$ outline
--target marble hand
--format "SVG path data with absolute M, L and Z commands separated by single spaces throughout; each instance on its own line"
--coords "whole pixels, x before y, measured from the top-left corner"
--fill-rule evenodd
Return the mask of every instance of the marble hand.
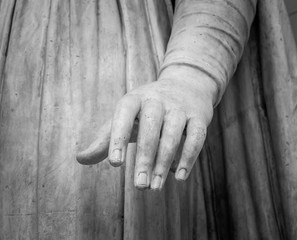
M 114 167 L 121 166 L 125 161 L 128 142 L 136 141 L 137 147 L 134 177 L 135 186 L 140 189 L 150 188 L 155 189 L 162 189 L 173 161 L 179 148 L 181 150 L 180 159 L 176 159 L 177 165 L 175 176 L 177 180 L 186 180 L 202 148 L 206 135 L 207 127 L 212 118 L 213 110 L 213 106 L 216 94 L 216 84 L 212 81 L 204 74 L 192 68 L 184 66 L 172 66 L 165 69 L 157 81 L 140 87 L 126 94 L 119 102 L 114 113 L 113 119 L 104 125 L 101 129 L 99 138 L 86 150 L 78 154 L 77 159 L 81 164 L 93 164 L 102 161 L 107 155 L 110 162 Z M 184 132 L 185 141 L 181 141 Z
M 90 148 L 78 155 L 78 161 L 83 164 L 89 164 L 101 161 L 107 154 L 111 164 L 118 167 L 125 162 L 126 152 L 129 141 L 133 140 L 134 132 L 138 130 L 136 142 L 137 148 L 134 178 L 136 187 L 144 189 L 149 187 L 153 189 L 162 189 L 171 165 L 179 148 L 181 151 L 180 158 L 174 160 L 178 162 L 175 177 L 179 180 L 186 180 L 201 150 L 205 139 L 207 127 L 212 118 L 213 109 L 219 102 L 230 79 L 235 71 L 244 49 L 245 44 L 248 38 L 251 24 L 254 18 L 257 0 L 226 0 L 204 1 L 177 0 L 175 10 L 171 35 L 162 64 L 158 81 L 138 88 L 130 92 L 121 99 L 115 111 L 112 123 L 107 123 L 107 127 L 103 126 L 98 139 Z M 186 140 L 181 141 L 184 131 Z M 139 126 L 134 126 L 138 119 Z

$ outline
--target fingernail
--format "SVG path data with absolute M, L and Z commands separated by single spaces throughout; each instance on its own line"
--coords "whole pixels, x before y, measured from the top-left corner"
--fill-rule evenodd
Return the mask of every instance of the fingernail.
M 112 164 L 121 164 L 122 160 L 121 161 L 122 154 L 121 149 L 115 149 L 116 150 L 113 150 L 112 154 L 111 159 L 110 159 Z
M 162 177 L 160 176 L 155 176 L 152 181 L 151 185 L 151 189 L 156 190 L 160 190 L 161 188 Z
M 136 183 L 137 187 L 144 188 L 142 187 L 147 187 L 147 174 L 143 172 L 138 174 Z
M 187 170 L 183 168 L 179 170 L 176 176 L 176 179 L 179 180 L 185 180 L 187 171 L 185 171 Z

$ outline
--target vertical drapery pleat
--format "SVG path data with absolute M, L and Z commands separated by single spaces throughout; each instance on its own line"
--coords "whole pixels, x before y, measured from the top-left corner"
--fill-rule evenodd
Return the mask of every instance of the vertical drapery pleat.
M 48 27 L 49 3 L 44 1 L 34 4 L 30 2 L 15 1 L 15 5 L 12 10 L 12 1 L 1 1 L 1 17 L 7 16 L 6 21 L 1 21 L 1 25 L 4 23 L 10 23 L 10 30 L 3 32 L 2 39 L 7 39 L 7 44 L 5 52 L 1 52 L 1 61 L 3 64 L 3 69 L 1 77 L 2 86 L 1 93 L 1 128 L 0 132 L 1 174 L 1 229 L 0 233 L 2 239 L 18 239 L 26 236 L 27 239 L 36 239 L 39 231 L 38 199 L 36 193 L 38 188 L 37 175 L 38 169 L 39 143 L 39 134 L 41 103 L 41 93 L 44 70 L 43 59 L 47 25 Z M 37 11 L 43 14 L 36 14 Z
M 281 0 L 259 0 L 258 11 L 243 57 L 208 130 L 207 142 L 188 180 L 184 183 L 177 183 L 171 173 L 162 192 L 138 191 L 133 187 L 133 169 L 136 145 L 130 143 L 126 166 L 121 168 L 113 168 L 106 161 L 94 166 L 79 166 L 75 160 L 76 149 L 82 149 L 95 139 L 100 126 L 111 117 L 116 103 L 126 92 L 136 87 L 156 80 L 170 34 L 172 15 L 170 1 L 102 0 L 93 1 L 59 0 L 25 1 L 0 1 L 0 75 L 1 79 L 0 138 L 0 215 L 0 239 L 130 239 L 168 239 L 172 240 L 211 239 L 286 239 L 295 240 L 297 236 L 296 159 L 296 99 L 297 69 L 296 50 L 290 30 L 284 6 Z
M 284 231 L 286 234 L 287 239 L 297 239 L 297 139 L 297 110 L 297 52 L 296 47 L 283 1 L 277 1 L 273 4 L 268 1 L 262 1 L 260 7 L 259 15 L 264 16 L 259 20 L 260 30 L 260 45 L 262 72 L 262 78 L 264 91 L 264 95 L 271 135 L 271 146 L 280 189 L 281 208 L 283 211 L 284 222 L 285 226 Z
M 297 53 L 283 1 L 259 1 L 257 18 L 252 29 L 250 39 L 236 73 L 231 81 L 223 99 L 215 114 L 208 136 L 208 144 L 215 182 L 215 192 L 217 215 L 216 219 L 220 222 L 228 220 L 228 226 L 218 224 L 219 231 L 225 239 L 297 239 L 297 230 L 296 165 L 296 115 Z M 231 236 L 224 232 L 227 227 Z M 217 196 L 224 196 L 222 200 Z

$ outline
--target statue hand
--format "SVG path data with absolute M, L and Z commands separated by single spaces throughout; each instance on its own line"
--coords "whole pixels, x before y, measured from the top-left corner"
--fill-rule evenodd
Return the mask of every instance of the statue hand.
M 77 159 L 81 164 L 94 164 L 100 162 L 108 156 L 110 163 L 114 166 L 120 166 L 125 162 L 126 152 L 128 143 L 136 140 L 137 144 L 137 148 L 134 177 L 135 187 L 142 189 L 150 187 L 153 189 L 161 189 L 164 183 L 177 151 L 180 146 L 183 132 L 185 132 L 185 140 L 182 146 L 182 151 L 178 160 L 175 176 L 177 180 L 186 180 L 203 146 L 206 135 L 206 130 L 212 118 L 213 112 L 213 104 L 216 93 L 216 87 L 215 83 L 202 73 L 197 70 L 188 67 L 180 66 L 172 66 L 164 70 L 160 76 L 158 81 L 142 86 L 126 94 L 119 102 L 116 108 L 113 119 L 106 123 L 100 130 L 100 136 L 88 149 L 78 154 Z

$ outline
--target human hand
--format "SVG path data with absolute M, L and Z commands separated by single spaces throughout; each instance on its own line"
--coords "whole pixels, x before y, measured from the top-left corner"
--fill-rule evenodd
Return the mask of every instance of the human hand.
M 212 118 L 213 112 L 213 105 L 216 92 L 216 86 L 214 82 L 203 73 L 189 67 L 181 66 L 172 66 L 164 70 L 157 81 L 137 88 L 126 94 L 119 102 L 114 113 L 113 120 L 108 121 L 100 130 L 98 139 L 87 149 L 77 155 L 78 162 L 82 164 L 94 164 L 104 160 L 107 156 L 112 166 L 121 166 L 125 161 L 128 143 L 136 140 L 137 144 L 137 149 L 135 162 L 134 181 L 136 188 L 143 189 L 150 187 L 152 189 L 162 189 L 177 151 L 180 146 L 183 133 L 186 135 L 182 147 L 180 159 L 175 160 L 178 162 L 175 175 L 177 180 L 186 180 L 203 146 L 206 135 L 206 130 Z

